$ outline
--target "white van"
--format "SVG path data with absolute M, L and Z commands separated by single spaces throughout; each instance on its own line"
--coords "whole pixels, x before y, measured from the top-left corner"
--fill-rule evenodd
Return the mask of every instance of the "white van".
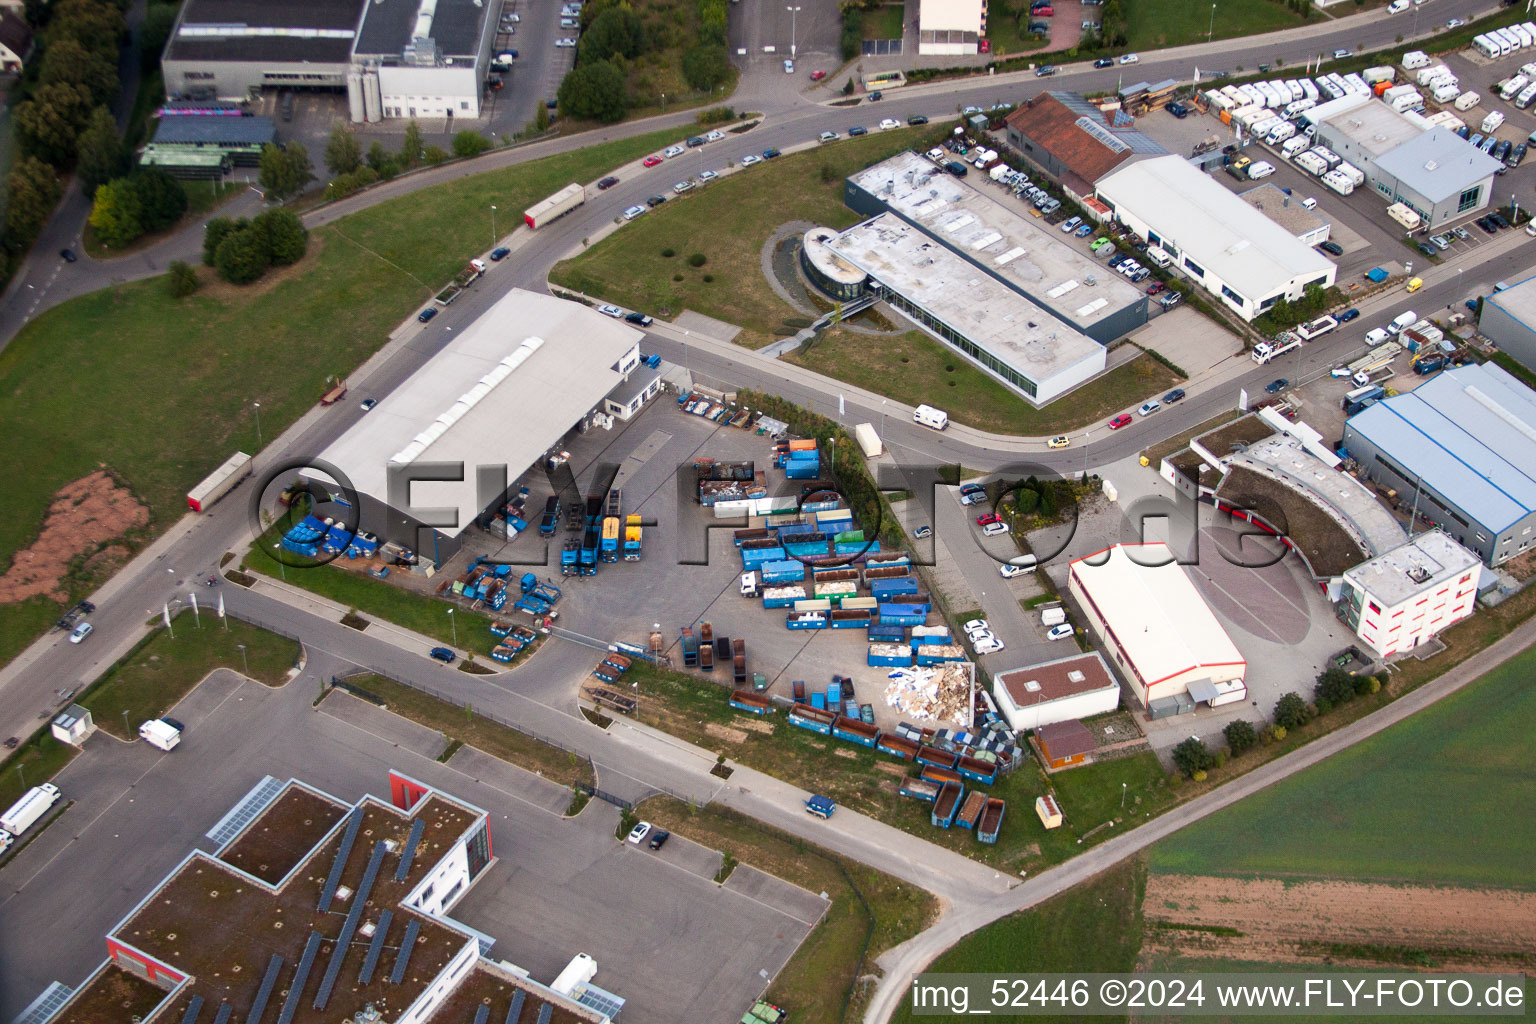
M 1150 246 L 1146 254 L 1150 261 L 1160 268 L 1165 268 L 1171 264 L 1173 258 L 1165 250 L 1157 246 Z
M 939 431 L 945 430 L 948 426 L 949 418 L 946 412 L 928 405 L 919 405 L 914 412 L 914 422 Z
M 1418 318 L 1414 311 L 1410 310 L 1395 317 L 1388 327 L 1391 334 L 1395 335 L 1416 322 Z
M 1393 332 L 1385 328 L 1376 328 L 1367 332 L 1364 340 L 1368 347 L 1374 347 L 1385 342 L 1391 337 Z
M 1247 172 L 1248 176 L 1251 180 L 1257 180 L 1271 175 L 1275 173 L 1275 166 L 1266 161 L 1260 161 L 1250 165 Z

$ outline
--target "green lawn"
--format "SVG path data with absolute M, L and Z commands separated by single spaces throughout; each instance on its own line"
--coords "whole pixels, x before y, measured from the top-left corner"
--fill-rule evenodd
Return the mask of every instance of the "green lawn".
M 1536 844 L 1531 811 L 1536 808 L 1536 751 L 1529 739 L 1536 722 L 1536 650 L 1529 650 L 1463 690 L 1378 735 L 1178 833 L 1153 849 L 1154 871 L 1248 876 L 1313 877 L 1426 884 L 1536 888 L 1530 853 Z
M 90 709 L 97 728 L 122 738 L 136 738 L 140 722 L 164 714 L 210 672 L 218 668 L 232 669 L 271 687 L 284 684 L 299 655 L 298 643 L 227 616 L 227 630 L 207 607 L 200 616 L 201 627 L 188 611 L 173 619 L 174 637 L 161 626 L 104 674 L 79 702 Z
M 929 404 L 948 410 L 954 420 L 978 428 L 1006 434 L 1041 435 L 1069 431 L 1135 405 L 1170 388 L 1183 378 L 1149 356 L 1141 355 L 1043 408 L 1034 408 L 992 377 L 982 372 L 920 330 L 897 336 L 871 336 L 840 330 L 828 333 L 806 353 L 792 353 L 784 359 L 910 405 Z
M 636 809 L 640 817 L 812 892 L 824 892 L 830 897 L 827 912 L 772 982 L 766 998 L 785 1009 L 796 1024 L 829 1024 L 860 1019 L 859 1009 L 870 991 L 866 985 L 856 985 L 862 952 L 869 963 L 883 951 L 919 933 L 937 913 L 937 900 L 925 891 L 730 810 L 712 805 L 696 809 L 666 796 L 650 799 Z
M 1212 6 L 1204 0 L 1161 0 L 1155 4 L 1127 4 L 1125 8 L 1128 24 L 1128 49 L 1151 50 L 1205 41 L 1212 28 Z M 1245 37 L 1286 29 L 1302 24 L 1302 19 L 1276 0 L 1224 0 L 1215 8 L 1214 39 Z M 1127 69 L 1127 82 L 1131 80 L 1134 69 Z
M 1145 885 L 1145 867 L 1139 859 L 1122 862 L 1081 885 L 1030 910 L 1005 917 L 965 937 L 924 969 L 931 973 L 1123 972 L 1134 971 L 1142 934 L 1141 900 Z M 1124 1022 L 1124 1014 L 1110 1017 L 1031 1015 L 1025 1020 L 1042 1022 L 1058 1020 L 1076 1022 L 1105 1021 Z M 893 1023 L 961 1018 L 917 1016 L 905 1001 L 892 1016 Z
M 128 484 L 152 514 L 149 526 L 127 541 L 135 546 L 160 533 L 185 512 L 184 492 L 236 449 L 256 451 L 252 402 L 260 402 L 264 438 L 269 440 L 314 405 L 329 375 L 346 375 L 382 345 L 388 333 L 489 239 L 489 205 L 500 205 L 508 227 L 521 209 L 572 180 L 587 181 L 679 137 L 678 129 L 614 142 L 462 179 L 390 201 L 312 233 L 310 253 L 299 265 L 243 290 L 217 284 L 186 300 L 171 300 L 158 279 L 98 291 L 47 311 L 27 326 L 0 354 L 0 433 L 0 473 L 27 486 L 0 489 L 0 569 L 36 538 L 52 495 L 64 485 L 104 466 Z M 59 605 L 38 600 L 8 607 L 0 618 L 0 664 L 7 662 L 58 616 Z M 66 586 L 70 603 L 100 584 L 102 571 L 74 572 Z
M 845 176 L 915 145 L 924 137 L 919 129 L 901 129 L 838 142 L 813 151 L 786 156 L 723 177 L 706 188 L 670 201 L 596 244 L 576 258 L 555 265 L 550 281 L 602 299 L 669 319 L 688 308 L 743 327 L 735 342 L 754 349 L 768 343 L 784 318 L 801 315 L 776 295 L 761 271 L 761 251 L 766 240 L 784 223 L 799 220 L 840 228 L 855 224 L 861 218 L 843 204 Z M 704 255 L 707 263 L 695 269 L 686 262 L 694 252 Z M 684 169 L 696 174 L 697 168 L 685 157 L 678 159 Z M 660 255 L 670 248 L 673 257 Z
M 899 39 L 903 38 L 904 20 L 904 4 L 886 4 L 873 10 L 864 11 L 862 20 L 863 38 L 868 40 Z

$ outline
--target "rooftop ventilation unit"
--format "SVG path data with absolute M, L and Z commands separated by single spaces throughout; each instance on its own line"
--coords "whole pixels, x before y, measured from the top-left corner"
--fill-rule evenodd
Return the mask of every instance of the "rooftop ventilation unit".
M 1085 681 L 1086 677 L 1082 671 L 1078 670 L 1071 670 L 1068 674 L 1069 681 L 1076 683 L 1081 683 Z

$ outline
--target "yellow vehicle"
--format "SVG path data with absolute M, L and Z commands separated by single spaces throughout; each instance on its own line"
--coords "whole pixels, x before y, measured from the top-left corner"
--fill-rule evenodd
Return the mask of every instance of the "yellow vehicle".
M 1059 435 L 1052 438 L 1047 442 L 1048 448 L 1053 449 L 1067 448 L 1070 442 L 1068 435 Z
M 1423 282 L 1422 278 L 1414 277 L 1407 282 L 1406 287 L 1406 291 L 1410 293 L 1417 291 L 1423 286 Z

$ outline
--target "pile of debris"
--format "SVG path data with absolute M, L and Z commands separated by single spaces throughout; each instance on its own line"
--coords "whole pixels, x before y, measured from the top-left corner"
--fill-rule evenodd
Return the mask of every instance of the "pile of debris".
M 946 663 L 935 667 L 901 668 L 888 673 L 890 682 L 885 691 L 884 698 L 887 705 L 896 709 L 900 715 L 918 720 L 938 720 L 969 722 L 974 667 L 968 663 Z

